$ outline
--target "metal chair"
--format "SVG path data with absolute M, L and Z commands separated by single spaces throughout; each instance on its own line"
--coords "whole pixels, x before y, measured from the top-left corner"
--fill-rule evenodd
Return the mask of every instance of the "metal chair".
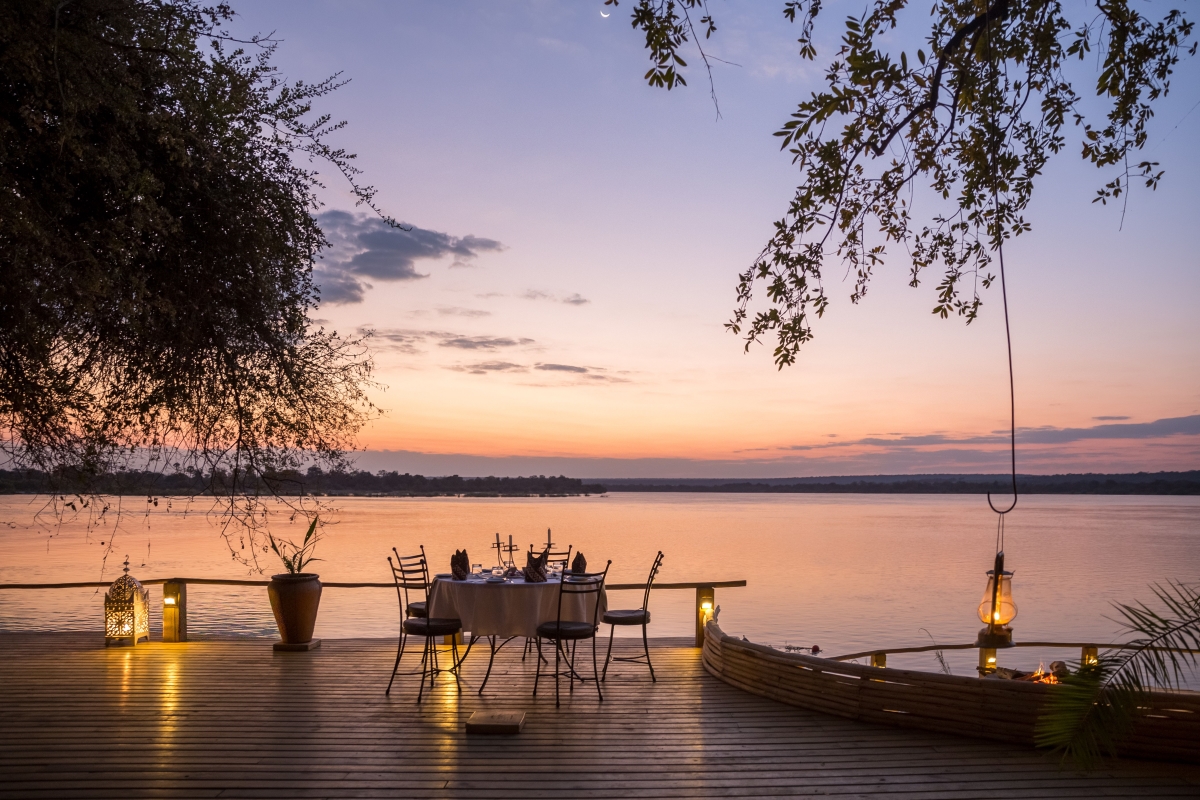
M 568 545 L 567 551 L 563 552 L 548 552 L 548 559 L 547 563 L 562 563 L 564 570 L 569 569 L 573 545 Z M 536 550 L 534 545 L 530 544 L 530 555 L 538 555 L 538 551 Z
M 446 671 L 453 672 L 460 693 L 458 669 L 457 635 L 461 632 L 461 621 L 457 619 L 432 619 L 428 617 L 428 594 L 429 590 L 428 567 L 422 545 L 420 554 L 401 558 L 393 547 L 396 563 L 388 556 L 388 561 L 393 575 L 402 614 L 397 656 L 385 695 L 389 696 L 409 635 L 421 636 L 425 640 L 420 670 L 412 673 L 422 675 L 417 702 L 422 700 L 426 675 L 432 691 L 436 674 Z M 452 666 L 447 669 L 440 668 L 434 638 L 440 636 L 451 636 Z M 424 599 L 418 601 L 412 599 L 410 592 L 420 592 Z
M 548 559 L 547 563 L 558 563 L 562 564 L 564 574 L 569 569 L 572 550 L 573 546 L 569 544 L 566 552 L 548 552 Z M 525 661 L 534 644 L 532 639 L 526 637 L 521 661 Z M 531 556 L 539 554 L 532 543 L 529 552 Z
M 596 655 L 595 638 L 598 627 L 599 602 L 608 570 L 611 563 L 610 559 L 603 572 L 578 574 L 564 574 L 560 584 L 556 620 L 539 624 L 537 630 L 537 641 L 538 657 L 533 696 L 537 694 L 542 661 L 541 644 L 542 638 L 555 642 L 555 684 L 556 708 L 560 705 L 559 677 L 566 675 L 569 679 L 572 694 L 575 680 L 586 681 L 576 670 L 574 662 L 577 641 L 592 639 L 593 678 L 589 679 L 595 682 L 599 699 L 603 701 Z M 591 622 L 565 621 L 562 617 L 563 596 L 585 596 L 590 594 L 596 595 L 593 607 L 593 618 Z M 568 662 L 565 672 L 561 667 L 563 659 Z M 567 642 L 571 643 L 569 654 L 566 647 Z M 585 608 L 588 600 L 584 597 Z
M 652 681 L 656 682 L 648 648 L 647 629 L 650 619 L 648 604 L 651 589 L 664 557 L 663 553 L 659 551 L 650 571 L 645 589 L 643 603 L 641 609 L 622 609 L 606 611 L 602 618 L 603 623 L 610 624 L 610 640 L 601 681 L 605 680 L 610 662 L 615 661 L 640 662 L 644 660 L 649 669 Z M 622 657 L 612 657 L 612 648 L 615 629 L 617 625 L 626 626 L 641 625 L 644 650 L 644 655 Z
M 393 566 L 393 574 L 398 569 L 405 573 L 408 589 L 419 590 L 426 599 L 405 604 L 403 608 L 405 618 L 412 617 L 427 617 L 428 573 L 428 565 L 422 544 L 419 554 L 405 557 L 400 557 L 395 547 L 391 548 L 396 556 L 396 562 Z M 418 572 L 423 583 L 417 583 Z M 390 565 L 392 559 L 388 557 Z

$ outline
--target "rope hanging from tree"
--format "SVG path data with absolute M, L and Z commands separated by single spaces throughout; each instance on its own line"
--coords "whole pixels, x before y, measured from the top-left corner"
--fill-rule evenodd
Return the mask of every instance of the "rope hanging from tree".
M 1010 395 L 1010 442 L 1012 503 L 1001 511 L 992 501 L 991 492 L 986 493 L 988 505 L 998 516 L 996 547 L 997 554 L 1003 553 L 1005 515 L 1016 507 L 1018 500 L 1016 479 L 1015 426 L 1015 388 L 1009 316 L 1007 301 L 1005 266 L 1003 251 L 1003 233 L 998 194 L 998 143 L 1001 127 L 997 118 L 995 132 L 992 138 L 992 189 L 996 237 L 1002 295 L 1002 302 L 1005 328 Z M 991 44 L 991 23 L 985 33 L 985 44 L 995 86 L 999 92 L 998 66 L 993 56 Z

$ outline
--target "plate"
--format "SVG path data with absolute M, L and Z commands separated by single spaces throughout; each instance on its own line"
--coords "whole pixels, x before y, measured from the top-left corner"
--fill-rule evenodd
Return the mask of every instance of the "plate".
M 502 577 L 496 578 L 498 577 L 488 577 L 486 580 L 487 583 L 491 583 L 495 584 L 500 583 L 504 583 L 505 579 Z

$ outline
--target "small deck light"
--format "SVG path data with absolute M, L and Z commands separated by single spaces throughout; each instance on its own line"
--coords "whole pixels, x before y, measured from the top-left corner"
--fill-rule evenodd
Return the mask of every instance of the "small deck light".
M 186 585 L 183 581 L 170 580 L 163 583 L 163 605 L 162 614 L 164 642 L 184 642 L 188 641 L 187 632 L 187 618 Z
M 1099 665 L 1098 648 L 1092 645 L 1086 645 L 1082 647 L 1081 656 L 1081 666 L 1086 667 L 1093 667 Z
M 699 586 L 696 590 L 696 647 L 703 647 L 705 625 L 714 619 L 715 597 L 714 587 L 708 586 Z
M 149 593 L 136 579 L 129 575 L 129 564 L 127 556 L 124 565 L 124 574 L 117 579 L 106 594 L 104 603 L 105 619 L 105 645 L 118 644 L 126 644 L 135 645 L 141 640 L 149 638 Z

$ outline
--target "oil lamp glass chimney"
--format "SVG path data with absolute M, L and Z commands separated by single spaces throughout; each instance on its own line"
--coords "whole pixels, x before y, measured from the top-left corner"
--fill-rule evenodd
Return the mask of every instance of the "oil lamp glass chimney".
M 1002 572 L 999 591 L 995 587 L 995 571 L 988 571 L 988 582 L 978 609 L 979 618 L 983 623 L 999 626 L 1007 625 L 1017 616 L 1017 608 L 1012 596 L 1012 572 Z

